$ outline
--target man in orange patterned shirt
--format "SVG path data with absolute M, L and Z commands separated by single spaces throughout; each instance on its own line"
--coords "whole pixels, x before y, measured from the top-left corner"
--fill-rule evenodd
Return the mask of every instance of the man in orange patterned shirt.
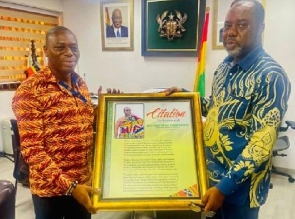
M 50 29 L 46 36 L 45 53 L 48 58 L 48 66 L 43 70 L 33 75 L 21 84 L 17 90 L 13 99 L 12 108 L 17 119 L 21 142 L 21 153 L 29 166 L 30 174 L 30 184 L 36 219 L 91 219 L 91 213 L 95 213 L 96 209 L 92 206 L 89 194 L 97 191 L 91 187 L 91 162 L 93 139 L 93 109 L 89 92 L 85 83 L 79 75 L 74 71 L 80 55 L 76 36 L 67 28 L 60 26 Z

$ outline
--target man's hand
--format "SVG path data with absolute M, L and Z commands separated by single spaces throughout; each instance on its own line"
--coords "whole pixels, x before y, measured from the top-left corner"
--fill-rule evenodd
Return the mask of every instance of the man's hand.
M 111 94 L 115 94 L 124 93 L 118 89 L 114 89 L 113 87 L 113 89 L 109 88 L 106 89 L 107 93 Z M 102 90 L 102 86 L 100 86 L 98 90 L 98 97 L 99 97 L 103 94 Z
M 99 190 L 91 187 L 89 186 L 78 184 L 74 190 L 72 192 L 72 196 L 82 205 L 92 214 L 95 214 L 97 211 L 98 210 L 94 208 L 91 202 L 90 195 L 91 194 L 99 194 Z
M 181 88 L 174 86 L 172 87 L 171 87 L 163 91 L 164 92 L 166 96 L 168 96 L 176 92 L 182 92 L 182 88 Z
M 215 186 L 213 187 L 208 189 L 202 199 L 202 203 L 203 203 L 205 207 L 204 210 L 207 211 L 217 211 L 222 205 L 225 197 Z

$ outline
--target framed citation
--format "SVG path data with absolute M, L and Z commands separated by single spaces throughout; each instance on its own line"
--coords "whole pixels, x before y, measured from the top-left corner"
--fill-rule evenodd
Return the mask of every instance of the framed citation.
M 205 157 L 203 148 L 200 98 L 198 93 L 182 92 L 167 96 L 163 93 L 135 94 L 106 94 L 101 96 L 99 102 L 95 143 L 93 182 L 93 186 L 101 189 L 100 195 L 94 195 L 92 199 L 94 206 L 101 210 L 188 210 L 191 202 L 201 204 L 201 199 L 207 188 Z

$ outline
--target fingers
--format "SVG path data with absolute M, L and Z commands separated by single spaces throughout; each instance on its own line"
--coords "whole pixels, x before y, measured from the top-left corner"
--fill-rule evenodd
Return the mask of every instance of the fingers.
M 102 86 L 99 86 L 97 93 L 100 94 L 102 93 Z
M 163 91 L 164 92 L 166 96 L 168 96 L 176 92 L 180 92 L 183 90 L 181 88 L 174 86 L 172 87 L 171 87 Z
M 100 98 L 102 94 L 102 86 L 99 86 L 97 93 L 98 93 L 98 98 Z
M 91 194 L 95 194 L 99 195 L 101 191 L 101 189 L 99 188 L 92 188 L 91 193 Z
M 98 210 L 99 209 L 94 208 L 91 202 L 91 200 L 89 196 L 88 195 L 84 198 L 86 198 L 86 200 L 84 200 L 85 205 L 83 204 L 86 208 L 91 214 L 96 214 Z M 85 186 L 86 190 L 88 193 L 89 194 L 95 194 L 99 195 L 101 190 L 100 188 L 94 188 L 90 186 Z
M 91 194 L 95 194 L 99 195 L 101 191 L 101 189 L 99 188 L 95 188 L 90 186 L 86 186 L 85 184 L 85 187 L 88 193 Z
M 106 93 L 111 94 L 115 94 L 124 93 L 119 89 L 114 89 L 116 88 L 110 89 L 112 88 L 107 88 L 106 91 Z M 103 94 L 102 87 L 103 86 L 99 86 L 98 91 L 99 92 L 97 92 L 99 97 Z
M 207 206 L 204 207 L 204 211 L 212 211 L 210 210 L 214 211 L 213 206 L 209 203 L 205 205 Z
M 91 187 L 92 186 L 82 185 L 78 184 L 76 188 L 73 190 L 72 194 L 73 198 L 74 198 L 82 205 L 92 214 L 95 214 L 97 211 L 97 209 L 93 207 L 90 196 L 90 194 L 98 194 L 100 193 L 100 189 Z
M 99 209 L 92 208 L 91 209 L 87 209 L 89 213 L 94 214 L 96 214 L 98 210 Z
M 89 198 L 88 197 L 87 202 L 86 206 L 85 206 L 89 213 L 94 214 L 96 214 L 98 210 L 99 209 L 94 208 L 91 202 L 91 199 Z
M 204 193 L 206 194 L 202 197 L 202 201 L 201 199 L 203 205 L 206 205 L 208 201 L 208 199 L 209 197 L 207 193 Z
M 202 202 L 204 205 L 204 211 L 213 211 L 217 210 L 214 205 L 215 204 L 213 200 L 211 198 L 210 200 L 210 195 L 205 194 L 203 198 L 202 197 Z
M 208 206 L 207 205 L 209 197 L 209 196 L 206 192 L 205 194 L 202 198 L 202 201 L 201 199 L 203 206 L 204 204 L 204 210 L 207 211 L 208 211 Z
M 207 211 L 216 211 L 222 206 L 225 196 L 215 187 L 213 187 L 208 189 L 202 199 L 202 201 L 205 206 L 204 210 Z
M 98 210 L 99 209 L 94 208 L 91 202 L 89 202 L 88 209 L 88 211 L 92 214 L 96 214 Z M 90 193 L 93 194 L 99 195 L 101 191 L 101 190 L 100 188 L 96 188 L 90 187 Z
M 123 93 L 118 89 L 114 89 L 116 88 L 110 89 L 112 88 L 107 88 L 107 93 L 112 94 L 116 94 Z

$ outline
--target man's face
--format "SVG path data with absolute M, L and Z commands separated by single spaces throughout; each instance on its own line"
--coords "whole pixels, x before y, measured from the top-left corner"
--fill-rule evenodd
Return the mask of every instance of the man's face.
M 223 44 L 225 48 L 229 54 L 236 58 L 241 58 L 253 49 L 257 45 L 258 35 L 258 27 L 257 29 L 258 24 L 255 24 L 254 19 L 254 12 L 252 3 L 245 3 L 242 5 L 236 5 L 232 6 L 226 16 L 225 21 L 223 33 Z
M 121 12 L 117 10 L 116 9 L 113 13 L 112 18 L 113 24 L 115 28 L 119 28 L 120 27 L 122 23 L 122 19 Z
M 73 72 L 79 59 L 80 54 L 77 41 L 76 38 L 71 32 L 67 31 L 59 31 L 54 34 L 50 36 L 49 36 L 48 40 L 44 49 L 45 53 L 48 58 L 48 64 L 52 72 L 56 74 L 68 74 Z
M 130 116 L 131 114 L 131 109 L 128 107 L 124 108 L 125 117 L 126 116 Z

